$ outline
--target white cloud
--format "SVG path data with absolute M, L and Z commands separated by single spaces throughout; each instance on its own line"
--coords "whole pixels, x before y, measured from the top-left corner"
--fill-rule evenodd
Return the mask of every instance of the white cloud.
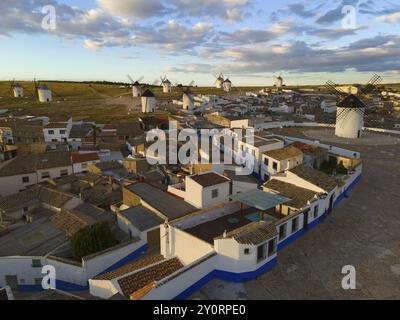
M 102 0 L 96 0 L 101 8 L 110 13 L 115 15 L 134 18 L 139 19 L 144 19 L 152 17 L 158 16 L 166 12 L 166 8 L 160 0 Z
M 377 18 L 379 21 L 389 23 L 393 23 L 400 22 L 400 11 L 392 14 L 386 15 L 381 16 Z

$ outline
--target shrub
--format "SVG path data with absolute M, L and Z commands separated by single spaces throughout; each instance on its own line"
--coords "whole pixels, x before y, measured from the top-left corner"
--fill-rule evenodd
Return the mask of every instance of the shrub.
M 80 230 L 73 235 L 71 239 L 72 253 L 74 260 L 80 261 L 84 257 L 92 254 L 109 248 L 117 244 L 117 242 L 109 226 L 106 222 L 101 222 L 86 227 Z

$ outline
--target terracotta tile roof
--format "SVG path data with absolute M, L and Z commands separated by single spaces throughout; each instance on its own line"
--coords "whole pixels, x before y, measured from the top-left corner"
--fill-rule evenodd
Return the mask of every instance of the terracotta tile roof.
M 8 210 L 14 209 L 19 207 L 23 207 L 26 203 L 35 201 L 47 204 L 53 207 L 60 208 L 67 202 L 73 198 L 73 195 L 42 186 L 36 185 L 36 186 L 12 195 L 7 196 L 0 198 L 0 208 L 7 211 Z
M 99 161 L 100 159 L 98 153 L 84 153 L 86 154 L 73 153 L 71 156 L 73 164 L 74 163 L 82 163 L 92 161 Z
M 320 147 L 304 143 L 296 141 L 291 145 L 299 149 L 304 153 L 311 154 L 316 154 L 320 153 L 327 152 L 327 149 Z
M 131 297 L 131 295 L 144 288 L 152 284 L 165 278 L 184 267 L 184 266 L 177 257 L 172 259 L 167 260 L 158 264 L 125 277 L 118 280 L 120 286 L 123 294 L 127 297 Z
M 308 201 L 313 201 L 315 196 L 317 192 L 308 189 L 302 188 L 292 184 L 284 182 L 279 180 L 273 179 L 264 184 L 264 188 L 267 188 L 277 192 L 280 194 L 292 199 L 288 202 L 284 204 L 299 209 L 307 206 Z
M 227 233 L 226 238 L 231 238 L 235 239 L 238 243 L 242 244 L 251 245 L 258 245 L 276 236 L 277 236 L 277 231 L 275 225 L 261 221 L 257 222 L 250 223 L 242 227 Z M 223 239 L 223 236 L 216 239 Z
M 18 175 L 23 174 L 32 173 L 38 170 L 71 166 L 70 152 L 48 152 L 46 153 L 37 154 L 31 155 L 20 155 L 4 164 L 0 169 L 0 177 Z
M 263 153 L 265 155 L 269 157 L 280 161 L 283 160 L 303 155 L 302 151 L 295 147 L 290 145 L 290 146 L 285 147 L 280 149 L 268 151 Z
M 58 228 L 64 231 L 68 237 L 72 236 L 77 232 L 85 227 L 96 223 L 97 221 L 91 217 L 80 212 L 65 210 L 54 215 L 51 220 Z
M 94 280 L 112 280 L 123 276 L 129 273 L 142 269 L 146 267 L 162 261 L 166 259 L 161 255 L 155 255 L 153 256 L 147 257 L 140 259 L 136 260 L 121 267 L 112 271 L 103 274 L 97 275 L 99 276 L 94 277 Z
M 230 179 L 226 177 L 220 175 L 214 172 L 210 172 L 204 174 L 196 175 L 189 177 L 197 183 L 204 187 L 208 187 L 217 185 L 231 181 L 230 180 Z
M 288 170 L 303 179 L 319 187 L 328 192 L 332 191 L 335 187 L 340 185 L 339 180 L 328 175 L 321 171 L 316 170 L 308 166 L 304 165 L 300 165 L 290 170 Z

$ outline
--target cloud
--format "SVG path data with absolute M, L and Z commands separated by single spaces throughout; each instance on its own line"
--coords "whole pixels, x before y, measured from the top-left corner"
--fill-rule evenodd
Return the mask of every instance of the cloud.
M 130 1 L 122 0 L 97 0 L 99 6 L 107 12 L 115 15 L 134 18 L 139 19 L 144 19 L 159 16 L 165 14 L 168 10 L 160 0 L 128 0 Z
M 286 49 L 278 53 L 274 52 L 273 47 L 266 47 L 263 45 L 250 45 L 232 48 L 224 50 L 223 55 L 232 59 L 222 65 L 222 70 L 230 70 L 231 73 L 259 73 L 274 72 L 282 70 L 297 72 L 342 72 L 351 68 L 358 71 L 365 72 L 382 72 L 400 69 L 400 61 L 398 57 L 400 54 L 400 37 L 396 36 L 392 36 L 391 41 L 386 43 L 386 45 L 381 47 L 367 46 L 362 46 L 358 43 L 333 49 L 313 46 L 301 41 L 297 41 L 286 45 Z M 374 40 L 369 43 L 373 44 Z
M 155 25 L 143 27 L 138 27 L 134 29 L 135 34 L 134 39 L 135 43 L 140 44 L 155 45 L 164 51 L 171 52 L 178 52 L 191 51 L 196 48 L 205 44 L 211 37 L 214 31 L 212 24 L 204 23 L 197 23 L 191 26 L 188 26 L 181 24 L 174 20 L 170 20 L 169 22 L 160 26 Z
M 201 17 L 217 17 L 229 22 L 237 22 L 243 20 L 246 15 L 246 8 L 247 10 L 252 2 L 249 0 L 170 0 L 171 5 L 175 8 L 173 9 L 182 16 Z
M 400 11 L 391 14 L 380 16 L 377 19 L 382 22 L 391 23 L 395 23 L 400 22 Z
M 183 64 L 177 67 L 170 66 L 165 68 L 164 71 L 167 72 L 188 73 L 202 73 L 209 74 L 211 73 L 215 70 L 215 66 L 211 65 L 212 64 L 198 63 L 195 63 L 191 64 Z
M 329 40 L 336 40 L 341 38 L 345 36 L 352 36 L 356 35 L 359 30 L 363 30 L 367 28 L 365 27 L 359 27 L 354 29 L 336 28 L 331 29 L 327 28 L 317 28 L 311 29 L 307 31 L 306 32 L 307 35 L 315 36 L 321 38 Z

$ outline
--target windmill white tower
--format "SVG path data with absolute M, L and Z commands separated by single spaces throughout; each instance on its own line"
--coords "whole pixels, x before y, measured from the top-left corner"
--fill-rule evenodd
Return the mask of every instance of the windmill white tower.
M 127 75 L 128 79 L 131 81 L 132 85 L 132 94 L 133 98 L 136 98 L 141 97 L 142 91 L 142 86 L 140 83 L 144 78 L 143 76 L 138 79 L 135 82 L 133 79 L 130 75 Z
M 360 89 L 358 95 L 352 94 L 346 94 L 345 92 L 337 90 L 337 85 L 331 81 L 327 81 L 327 86 L 340 100 L 337 106 L 337 108 L 335 135 L 342 138 L 356 139 L 361 137 L 364 121 L 365 112 L 367 108 L 366 104 L 360 99 L 359 95 L 367 94 L 374 90 L 376 85 L 382 81 L 381 77 L 375 74 L 367 84 L 367 85 Z
M 161 76 L 161 84 L 163 88 L 163 93 L 171 93 L 172 91 L 172 84 L 166 77 L 165 75 L 163 78 Z
M 217 89 L 221 89 L 223 88 L 224 80 L 223 74 L 220 74 L 217 78 L 216 76 L 215 86 Z
M 189 87 L 183 92 L 183 109 L 189 111 L 195 109 L 195 107 L 194 98 L 192 93 Z
M 41 84 L 40 86 L 40 82 L 36 82 L 36 80 L 34 80 L 35 87 L 37 95 L 39 102 L 44 103 L 48 103 L 52 102 L 52 92 L 46 84 Z
M 24 90 L 22 86 L 18 83 L 15 83 L 15 80 L 13 80 L 10 86 L 10 90 L 13 92 L 13 96 L 16 98 L 20 98 L 24 97 Z
M 223 86 L 223 88 L 225 92 L 230 92 L 232 88 L 232 83 L 229 79 L 228 77 L 225 81 L 224 79 Z
M 148 90 L 147 90 L 142 94 L 141 99 L 142 109 L 142 113 L 151 113 L 155 112 L 156 106 L 156 101 L 155 96 L 152 91 Z
M 366 106 L 357 96 L 351 94 L 339 103 L 337 107 L 337 117 L 336 122 L 335 135 L 342 138 L 349 138 L 353 139 L 360 138 L 361 136 L 362 129 L 364 125 L 364 117 Z
M 281 73 L 279 76 L 275 78 L 275 81 L 274 86 L 278 88 L 282 88 L 284 84 L 284 83 Z

